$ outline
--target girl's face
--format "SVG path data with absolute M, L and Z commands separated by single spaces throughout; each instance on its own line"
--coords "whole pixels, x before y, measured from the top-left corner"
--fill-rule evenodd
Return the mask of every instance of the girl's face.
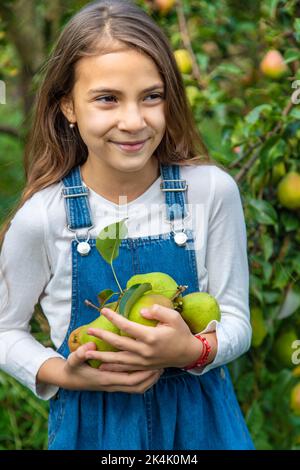
M 122 172 L 132 172 L 141 170 L 148 163 L 162 139 L 166 128 L 165 115 L 164 84 L 152 59 L 134 50 L 128 49 L 108 53 L 104 55 L 83 58 L 76 64 L 75 73 L 75 82 L 71 99 L 62 103 L 62 110 L 69 121 L 77 124 L 80 134 L 88 149 L 88 158 Z M 129 151 L 115 143 L 146 141 L 142 148 L 135 151 Z

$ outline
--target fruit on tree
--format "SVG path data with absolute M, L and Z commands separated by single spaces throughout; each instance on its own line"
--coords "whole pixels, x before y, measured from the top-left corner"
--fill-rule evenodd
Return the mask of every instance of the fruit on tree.
M 290 405 L 291 409 L 295 415 L 300 416 L 300 383 L 297 383 L 292 389 L 290 399 Z
M 286 172 L 285 162 L 279 162 L 275 164 L 274 165 L 272 168 L 272 183 L 278 183 L 279 180 L 285 176 Z
M 281 180 L 278 185 L 277 190 L 278 199 L 282 206 L 292 210 L 296 210 L 300 208 L 300 174 L 294 171 L 291 171 L 284 176 Z
M 285 62 L 283 57 L 279 51 L 275 49 L 268 51 L 262 60 L 260 64 L 260 69 L 262 73 L 266 76 L 270 78 L 277 79 L 281 78 L 287 72 L 288 68 Z
M 273 350 L 275 358 L 282 367 L 292 368 L 294 365 L 292 362 L 292 355 L 295 350 L 292 348 L 292 344 L 299 338 L 295 330 L 292 328 L 279 334 L 277 338 L 274 343 Z
M 250 313 L 250 318 L 252 329 L 252 336 L 251 345 L 255 348 L 259 347 L 260 346 L 267 335 L 268 332 L 266 326 L 263 315 L 262 309 L 258 307 L 252 307 Z
M 198 88 L 190 85 L 186 87 L 186 92 L 188 100 L 191 106 L 193 106 L 196 102 L 196 101 L 200 96 L 200 92 Z
M 179 69 L 183 74 L 187 74 L 191 73 L 193 65 L 192 63 L 192 59 L 190 53 L 185 49 L 177 49 L 179 50 L 175 50 L 174 55 Z
M 162 15 L 165 15 L 171 11 L 175 4 L 175 0 L 154 0 L 154 8 L 159 11 Z

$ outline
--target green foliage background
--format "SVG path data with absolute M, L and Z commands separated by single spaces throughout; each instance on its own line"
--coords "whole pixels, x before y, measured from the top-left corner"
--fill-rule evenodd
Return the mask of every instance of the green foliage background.
M 277 186 L 282 176 L 282 162 L 286 171 L 300 171 L 299 154 L 300 122 L 300 106 L 291 103 L 293 81 L 300 79 L 300 10 L 298 1 L 256 0 L 246 3 L 236 0 L 204 0 L 178 1 L 168 14 L 163 15 L 153 9 L 154 1 L 138 0 L 138 4 L 148 12 L 166 32 L 174 50 L 191 47 L 195 58 L 194 71 L 183 76 L 188 91 L 199 90 L 190 102 L 197 124 L 213 158 L 225 165 L 239 184 L 247 223 L 249 263 L 251 279 L 250 294 L 251 311 L 259 311 L 262 318 L 257 321 L 252 318 L 254 344 L 248 353 L 230 364 L 230 368 L 236 392 L 257 449 L 300 449 L 300 418 L 290 410 L 290 391 L 299 381 L 299 368 L 283 365 L 274 353 L 274 345 L 281 333 L 293 329 L 300 340 L 300 222 L 299 211 L 291 211 L 282 207 L 277 198 Z M 4 221 L 9 211 L 17 202 L 24 184 L 22 154 L 30 121 L 30 103 L 24 101 L 24 91 L 21 85 L 24 80 L 26 55 L 17 47 L 12 28 L 21 0 L 2 1 L 0 8 L 0 79 L 6 83 L 7 103 L 0 106 L 0 222 Z M 48 403 L 40 400 L 12 378 L 0 371 L 0 449 L 46 449 Z M 27 1 L 27 9 L 37 21 L 30 23 L 30 32 L 40 39 L 40 58 L 30 58 L 39 65 L 32 69 L 28 91 L 33 96 L 38 80 L 38 71 L 48 53 L 59 30 L 71 15 L 87 2 L 81 1 L 52 1 Z M 265 77 L 260 70 L 260 62 L 269 49 L 278 49 L 282 54 L 290 71 L 278 81 Z M 32 331 L 35 337 L 46 345 L 50 344 L 47 325 L 38 307 L 32 321 Z M 289 355 L 293 352 L 288 343 Z

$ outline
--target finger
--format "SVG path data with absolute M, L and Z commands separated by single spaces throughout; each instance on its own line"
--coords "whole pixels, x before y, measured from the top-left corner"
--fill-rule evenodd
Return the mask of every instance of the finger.
M 150 330 L 151 331 L 153 327 L 146 326 L 129 320 L 124 317 L 124 316 L 117 313 L 110 309 L 105 308 L 101 310 L 101 314 L 102 314 L 115 325 L 121 330 L 133 337 L 139 339 L 145 343 L 148 335 Z
M 100 371 L 122 372 L 131 372 L 135 371 L 148 370 L 145 368 L 139 367 L 137 370 L 137 366 L 133 366 L 120 364 L 112 364 L 108 363 L 106 364 L 101 364 L 101 366 L 99 368 Z
M 92 351 L 96 349 L 96 347 L 95 343 L 91 342 L 89 342 L 79 347 L 75 352 L 71 353 L 68 357 L 68 362 L 70 367 L 77 367 L 84 363 L 86 360 L 86 355 L 88 351 Z
M 142 342 L 139 342 L 134 339 L 119 335 L 103 329 L 95 328 L 89 328 L 87 331 L 88 334 L 99 338 L 115 347 L 116 349 L 124 351 L 128 351 L 133 352 L 137 354 L 141 354 L 143 346 Z
M 166 324 L 172 324 L 177 320 L 180 315 L 176 310 L 162 306 L 158 304 L 154 304 L 149 308 L 143 308 L 140 312 L 142 316 L 148 319 L 153 319 L 157 320 L 161 323 Z
M 101 371 L 101 385 L 106 383 L 105 387 L 112 390 L 115 385 L 116 391 L 120 391 L 120 387 L 127 387 L 129 389 L 133 387 L 140 386 L 146 380 L 153 379 L 160 376 L 157 371 L 149 370 L 147 371 L 139 371 L 125 372 L 121 373 L 119 372 Z
M 149 376 L 133 387 L 138 387 L 137 391 L 136 389 L 135 391 L 139 393 L 144 393 L 148 390 L 156 383 L 157 383 L 160 377 L 160 374 L 156 373 L 154 374 Z
M 87 351 L 85 355 L 86 360 L 93 359 L 99 360 L 104 363 L 112 363 L 120 365 L 145 366 L 147 365 L 144 362 L 142 357 L 136 354 L 130 352 L 122 351 L 117 352 L 99 351 Z

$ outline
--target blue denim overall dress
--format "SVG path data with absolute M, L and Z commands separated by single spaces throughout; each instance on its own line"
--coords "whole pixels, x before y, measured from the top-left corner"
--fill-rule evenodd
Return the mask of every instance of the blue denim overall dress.
M 128 450 L 191 450 L 214 449 L 254 449 L 245 421 L 235 395 L 229 372 L 226 366 L 213 369 L 199 377 L 179 368 L 166 368 L 159 381 L 143 394 L 132 394 L 121 392 L 72 391 L 60 388 L 57 394 L 50 401 L 49 428 L 49 449 Z M 185 293 L 199 291 L 199 286 L 192 230 L 186 230 L 187 240 L 184 246 L 174 242 L 174 232 L 137 238 L 122 239 L 118 258 L 113 262 L 122 290 L 126 285 L 127 280 L 134 274 L 158 271 L 171 275 L 178 284 L 189 286 Z M 67 342 L 70 334 L 73 330 L 92 321 L 99 315 L 97 311 L 85 305 L 83 300 L 88 299 L 98 306 L 97 294 L 107 288 L 119 292 L 110 267 L 102 258 L 95 247 L 96 239 L 89 239 L 90 252 L 83 257 L 77 250 L 79 244 L 87 240 L 76 236 L 72 243 L 72 307 L 70 324 L 65 338 L 58 352 L 67 358 L 70 353 Z M 79 167 L 75 167 L 63 180 L 65 203 L 69 229 L 74 230 L 93 226 L 88 200 L 88 188 L 83 186 Z M 161 189 L 165 192 L 166 214 L 169 221 L 186 216 L 185 197 L 186 183 L 180 179 L 179 167 L 175 165 L 161 165 Z M 117 300 L 117 295 L 110 300 Z

